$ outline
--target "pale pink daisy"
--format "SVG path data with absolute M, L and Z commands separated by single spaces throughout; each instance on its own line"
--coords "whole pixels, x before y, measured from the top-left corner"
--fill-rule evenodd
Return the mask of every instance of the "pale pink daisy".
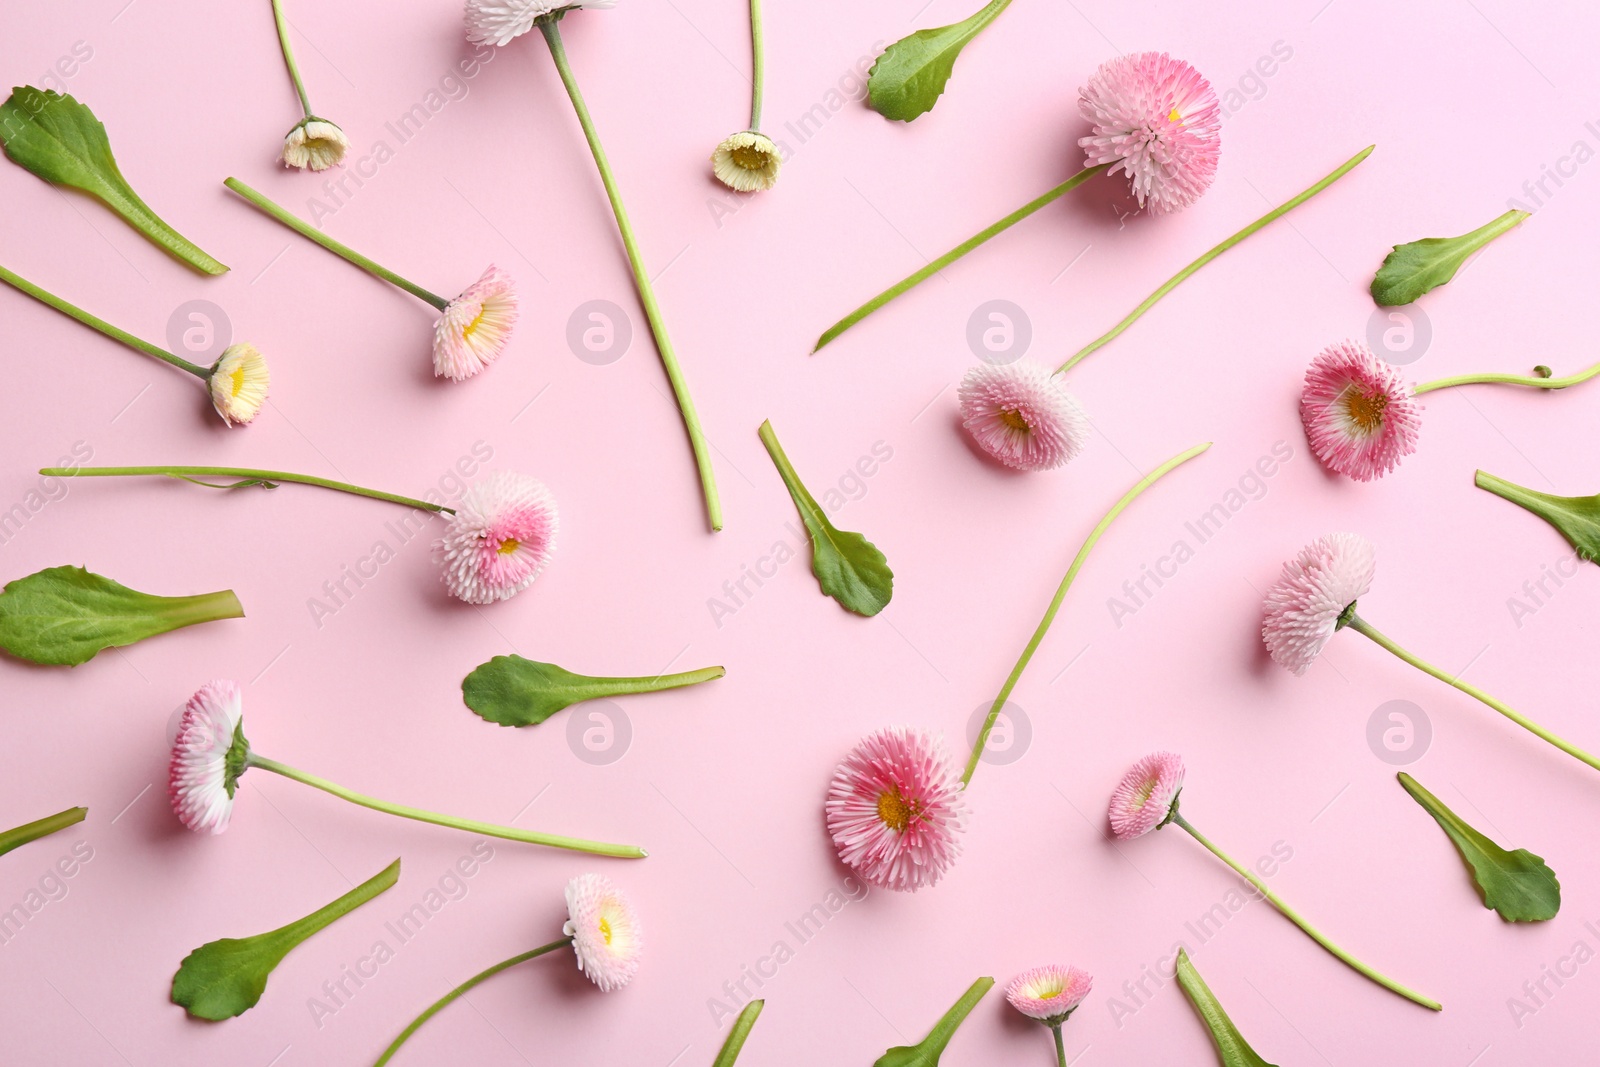
M 474 43 L 486 43 L 501 47 L 532 29 L 539 19 L 558 11 L 569 9 L 601 9 L 613 7 L 617 0 L 467 0 L 465 7 L 465 18 L 468 40 Z
M 924 730 L 899 727 L 876 732 L 865 739 L 838 765 L 829 788 L 825 808 L 827 827 L 840 859 L 873 885 L 897 891 L 913 891 L 936 884 L 961 852 L 956 834 L 964 830 L 966 806 L 960 775 L 943 740 Z
M 1110 164 L 1107 174 L 1125 173 L 1139 205 L 1153 214 L 1173 213 L 1190 205 L 1206 191 L 1215 177 L 1220 149 L 1221 108 L 1211 84 L 1191 66 L 1164 53 L 1146 52 L 1112 58 L 1101 66 L 1080 91 L 1079 111 L 1093 125 L 1091 134 L 1078 140 L 1089 166 Z
M 1304 674 L 1334 633 L 1349 623 L 1356 601 L 1369 590 L 1375 573 L 1375 551 L 1371 543 L 1358 534 L 1336 533 L 1324 536 L 1303 549 L 1295 560 L 1285 563 L 1281 578 L 1266 594 L 1262 634 L 1267 649 L 1274 660 L 1297 675 Z
M 1143 836 L 1165 824 L 1176 812 L 1178 797 L 1183 785 L 1185 771 L 1181 756 L 1168 752 L 1158 752 L 1142 758 L 1129 770 L 1114 790 L 1109 807 L 1109 817 L 1112 829 L 1119 839 L 1129 840 Z
M 179 720 L 169 766 L 169 795 L 175 815 L 192 831 L 219 834 L 228 829 L 237 781 L 245 768 L 249 750 L 241 730 L 242 700 L 239 688 L 233 681 L 219 680 L 208 683 L 190 698 Z
M 1299 411 L 1311 448 L 1326 468 L 1360 481 L 1372 481 L 1397 467 L 1402 458 L 1416 450 L 1422 409 L 1411 386 L 1397 369 L 1379 358 L 1363 343 L 1347 341 L 1329 346 L 1318 355 L 1306 373 Z
M 1058 1026 L 1087 997 L 1092 987 L 1092 977 L 1085 971 L 1077 967 L 1052 964 L 1033 968 L 1018 975 L 1007 987 L 1006 998 L 1014 1009 L 1026 1016 L 1052 1026 Z
M 964 427 L 983 451 L 1009 467 L 1029 471 L 1052 470 L 1070 461 L 1082 450 L 1089 433 L 1089 422 L 1082 409 L 1052 370 L 1025 359 L 1002 365 L 979 364 L 964 376 L 958 392 Z
M 433 355 L 435 375 L 459 381 L 472 377 L 489 365 L 503 352 L 518 318 L 518 300 L 512 277 L 492 264 L 475 283 L 448 304 L 436 325 Z
M 433 546 L 434 558 L 440 567 L 442 580 L 453 595 L 471 604 L 485 605 L 512 597 L 533 583 L 552 555 L 559 525 L 555 500 L 543 483 L 532 477 L 511 472 L 495 472 L 465 492 L 443 535 Z
M 571 938 L 578 967 L 603 992 L 615 991 L 628 984 L 637 974 L 643 947 L 641 926 L 636 911 L 621 891 L 609 878 L 596 874 L 585 874 L 571 879 L 565 890 L 569 919 L 562 931 Z
M 207 374 L 206 383 L 215 409 L 228 426 L 249 424 L 256 416 L 268 398 L 271 380 L 265 357 L 253 346 L 246 342 L 228 346 Z

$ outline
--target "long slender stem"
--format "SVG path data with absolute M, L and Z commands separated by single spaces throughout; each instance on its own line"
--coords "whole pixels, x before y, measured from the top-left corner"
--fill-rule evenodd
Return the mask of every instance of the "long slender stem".
M 1543 389 L 1562 389 L 1588 380 L 1600 374 L 1600 364 L 1596 364 L 1583 371 L 1559 378 L 1493 373 L 1462 375 L 1434 380 L 1414 387 L 1413 394 L 1419 395 L 1436 390 L 1471 384 L 1508 384 Z
M 407 806 L 389 803 L 347 789 L 327 780 L 253 753 L 248 757 L 248 765 L 272 772 L 313 787 L 360 806 L 400 817 L 492 837 L 618 858 L 642 859 L 647 856 L 645 850 L 636 846 L 613 844 L 544 833 L 447 816 Z
M 625 695 L 656 692 L 695 685 L 725 677 L 726 670 L 721 665 L 679 673 L 654 676 L 626 677 L 598 677 L 589 680 L 608 686 L 612 695 Z
M 1053 1033 L 1058 1062 L 1058 1067 L 1067 1067 L 1061 1024 L 1056 1024 L 1051 1027 Z
M 1117 337 L 1161 299 L 1198 270 L 1240 242 L 1318 194 L 1348 173 L 1368 157 L 1376 146 L 1368 146 L 1312 186 L 1259 218 L 1209 250 L 1186 266 L 1156 290 L 1121 321 L 1104 334 L 1092 341 L 1062 364 L 1057 372 L 1065 372 L 1089 355 Z
M 0 856 L 23 845 L 52 834 L 83 821 L 89 810 L 85 807 L 75 807 L 48 817 L 25 824 L 0 833 Z
M 753 132 L 759 130 L 762 114 L 764 87 L 765 54 L 764 49 L 764 31 L 761 0 L 750 0 L 750 9 L 752 40 L 752 92 L 750 128 Z
M 282 224 L 377 277 L 398 287 L 441 310 L 446 309 L 451 302 L 414 283 L 332 238 L 294 215 L 262 194 L 235 178 L 229 177 L 224 181 L 225 186 L 263 212 Z
M 996 698 L 975 741 L 962 778 L 963 787 L 969 783 L 978 765 L 990 734 L 1005 704 L 1053 622 L 1072 583 L 1098 541 L 1114 521 L 1138 496 L 1169 472 L 1206 451 L 1212 444 L 1208 442 L 1190 449 L 1168 460 L 1137 482 L 1104 516 L 1088 536 L 1068 569 L 1046 611 Z
M 1106 164 L 1088 167 L 967 240 L 876 296 L 826 330 L 817 341 L 812 353 L 820 350 L 850 328 L 894 299 L 913 288 L 999 234 L 1052 203 L 1096 174 L 1106 170 Z
M 211 370 L 188 361 L 116 327 L 0 266 L 0 280 L 54 309 L 141 353 L 163 361 L 188 372 L 204 380 L 210 380 Z
M 241 479 L 237 484 L 222 486 L 201 482 L 195 483 L 215 488 L 236 488 L 260 485 L 269 488 L 280 482 L 311 485 L 439 513 L 455 514 L 451 508 L 438 504 L 314 476 L 285 472 L 243 468 L 200 466 L 131 466 L 123 467 L 41 468 L 40 475 L 50 477 L 95 477 L 164 476 L 192 482 L 201 477 L 224 477 Z
M 748 1037 L 764 1007 L 764 1000 L 757 999 L 746 1004 L 735 1021 L 712 1067 L 733 1067 Z
M 555 15 L 541 19 L 539 23 L 598 168 L 628 256 L 638 294 L 650 324 L 659 355 L 675 395 L 696 462 L 710 527 L 715 532 L 723 527 L 721 506 L 709 450 L 694 404 L 671 342 L 627 212 L 606 154 L 568 60 Z
M 564 937 L 559 940 L 513 957 L 483 971 L 459 985 L 419 1015 L 390 1045 L 375 1063 L 373 1067 L 381 1067 L 389 1062 L 401 1046 L 425 1023 L 445 1007 L 482 982 L 507 969 L 570 944 L 574 940 L 570 937 Z
M 1403 661 L 1444 682 L 1490 707 L 1533 734 L 1593 768 L 1600 770 L 1600 759 L 1563 739 L 1522 715 L 1509 706 L 1476 687 L 1462 681 L 1401 647 L 1357 614 L 1348 624 L 1349 628 L 1364 635 Z
M 1418 1004 L 1436 1011 L 1443 1010 L 1440 1003 L 1408 988 L 1380 973 L 1349 954 L 1321 933 L 1271 890 L 1252 870 L 1238 863 L 1193 827 L 1181 814 L 1173 812 L 1172 821 L 1185 830 L 1213 854 L 1246 880 L 1281 913 L 1297 925 L 1318 944 L 1341 961 L 1374 982 Z
M 312 107 L 295 59 L 289 36 L 289 28 L 282 7 L 281 0 L 272 0 L 274 17 L 284 59 L 296 91 L 301 102 L 304 113 L 307 118 L 313 117 Z

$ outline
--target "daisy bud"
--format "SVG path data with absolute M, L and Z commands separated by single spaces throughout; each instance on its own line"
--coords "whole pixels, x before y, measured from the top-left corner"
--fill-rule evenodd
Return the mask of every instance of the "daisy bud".
M 341 164 L 350 146 L 346 136 L 340 127 L 324 119 L 308 117 L 296 125 L 285 138 L 280 159 L 287 167 L 320 171 Z
M 552 555 L 558 528 L 558 515 L 555 500 L 543 483 L 531 477 L 504 471 L 492 474 L 465 492 L 443 536 L 433 546 L 434 557 L 441 569 L 441 578 L 451 594 L 466 602 L 482 606 L 512 597 L 533 583 Z
M 518 318 L 518 299 L 511 276 L 492 264 L 476 282 L 446 306 L 436 324 L 433 348 L 434 375 L 460 381 L 472 377 L 496 360 L 506 347 Z
M 1369 591 L 1375 572 L 1375 549 L 1368 540 L 1354 533 L 1336 533 L 1324 536 L 1303 549 L 1296 559 L 1285 563 L 1282 576 L 1266 595 L 1262 636 L 1272 659 L 1297 675 L 1304 674 L 1336 631 L 1348 623 L 1357 600 Z
M 782 162 L 777 145 L 765 135 L 756 131 L 744 131 L 731 136 L 719 144 L 711 158 L 714 176 L 725 185 L 738 192 L 751 192 L 771 189 L 777 182 Z
M 643 947 L 641 926 L 636 912 L 624 894 L 609 878 L 596 874 L 585 874 L 571 879 L 565 891 L 569 917 L 562 932 L 571 938 L 578 968 L 604 993 L 625 987 L 637 974 Z
M 966 807 L 961 779 L 944 741 L 928 731 L 901 727 L 877 732 L 863 740 L 836 768 L 825 805 L 827 827 L 841 860 L 872 885 L 897 891 L 913 891 L 936 884 L 961 853 L 956 834 L 964 830 Z
M 1183 785 L 1185 771 L 1181 756 L 1166 752 L 1157 752 L 1142 759 L 1130 769 L 1115 789 L 1110 802 L 1109 815 L 1112 830 L 1119 839 L 1129 840 L 1143 836 L 1169 822 L 1176 814 L 1179 794 Z
M 1020 1013 L 1054 1028 L 1059 1027 L 1087 996 L 1092 988 L 1092 976 L 1078 967 L 1051 964 L 1030 969 L 1017 976 L 1006 988 L 1006 1000 Z
M 228 425 L 246 425 L 253 420 L 268 397 L 270 374 L 264 357 L 252 344 L 240 343 L 228 347 L 211 369 L 207 381 L 209 392 L 215 409 Z
M 1089 433 L 1089 421 L 1080 406 L 1052 371 L 1025 359 L 1002 365 L 980 365 L 967 372 L 958 390 L 964 427 L 983 451 L 1007 466 L 1024 471 L 1050 470 L 1066 464 L 1082 450 Z
M 1108 174 L 1124 173 L 1140 206 L 1154 215 L 1173 213 L 1190 205 L 1207 190 L 1215 177 L 1220 151 L 1220 103 L 1209 82 L 1193 67 L 1164 53 L 1147 52 L 1113 58 L 1102 65 L 1080 91 L 1079 111 L 1092 125 L 1091 135 L 1079 139 L 1088 166 L 1109 165 Z

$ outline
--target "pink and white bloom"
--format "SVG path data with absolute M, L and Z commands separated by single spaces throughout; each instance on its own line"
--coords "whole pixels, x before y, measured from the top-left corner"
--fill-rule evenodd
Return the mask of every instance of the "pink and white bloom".
M 1208 189 L 1215 177 L 1220 149 L 1221 106 L 1211 85 L 1195 68 L 1164 53 L 1146 52 L 1112 58 L 1101 66 L 1080 91 L 1079 112 L 1093 125 L 1091 134 L 1078 140 L 1089 166 L 1110 164 L 1107 174 L 1125 173 L 1139 205 L 1155 215 L 1173 213 L 1190 205 Z
M 584 874 L 571 879 L 565 890 L 569 918 L 562 931 L 572 939 L 578 968 L 603 992 L 611 992 L 628 984 L 638 973 L 643 946 L 641 926 L 636 912 L 624 894 L 609 878 L 596 874 Z
M 1347 341 L 1327 347 L 1316 357 L 1306 374 L 1300 405 L 1301 417 L 1311 448 L 1326 468 L 1360 481 L 1371 481 L 1393 470 L 1404 457 L 1416 451 L 1423 408 L 1399 370 L 1379 358 L 1363 343 Z
M 436 324 L 433 355 L 435 376 L 460 381 L 475 376 L 498 358 L 505 349 L 519 316 L 518 300 L 512 276 L 492 264 L 475 283 L 448 304 Z
M 1006 1000 L 1021 1014 L 1054 1027 L 1059 1026 L 1074 1009 L 1087 997 L 1092 987 L 1092 977 L 1085 971 L 1074 966 L 1051 964 L 1030 969 L 1015 977 L 1006 989 Z
M 961 853 L 957 834 L 965 829 L 966 804 L 960 775 L 943 739 L 925 730 L 899 727 L 879 731 L 866 738 L 836 767 L 825 804 L 826 824 L 840 859 L 872 885 L 897 891 L 913 891 L 936 884 Z
M 239 732 L 243 700 L 236 682 L 219 680 L 208 683 L 190 698 L 179 721 L 169 766 L 169 797 L 175 814 L 189 830 L 218 835 L 228 829 L 238 777 L 244 770 L 249 747 Z
M 268 398 L 271 380 L 266 360 L 252 344 L 241 343 L 227 347 L 210 371 L 206 381 L 214 408 L 229 426 L 250 424 Z
M 602 9 L 614 7 L 617 0 L 467 0 L 465 7 L 465 18 L 468 40 L 473 43 L 503 46 L 532 29 L 539 19 L 558 11 L 581 9 Z
M 1021 359 L 1008 364 L 975 366 L 963 377 L 958 394 L 964 427 L 983 451 L 1008 467 L 1026 471 L 1042 471 L 1061 467 L 1080 453 L 1089 435 L 1089 420 L 1078 403 L 1068 392 L 1057 374 L 1033 361 Z
M 1129 840 L 1141 837 L 1165 824 L 1175 813 L 1179 794 L 1183 786 L 1185 771 L 1181 756 L 1168 752 L 1158 752 L 1142 758 L 1129 770 L 1114 790 L 1109 807 L 1109 818 L 1113 832 L 1120 839 Z
M 1371 543 L 1359 534 L 1335 533 L 1324 536 L 1303 549 L 1297 558 L 1285 564 L 1281 578 L 1267 593 L 1262 633 L 1265 645 L 1274 660 L 1297 675 L 1304 674 L 1335 632 L 1349 622 L 1356 601 L 1369 590 L 1375 574 L 1375 551 Z
M 455 510 L 443 536 L 433 544 L 434 559 L 440 566 L 442 580 L 453 596 L 472 604 L 484 605 L 511 598 L 532 584 L 552 556 L 559 524 L 555 500 L 543 483 L 532 477 L 511 472 L 496 472 L 467 490 Z

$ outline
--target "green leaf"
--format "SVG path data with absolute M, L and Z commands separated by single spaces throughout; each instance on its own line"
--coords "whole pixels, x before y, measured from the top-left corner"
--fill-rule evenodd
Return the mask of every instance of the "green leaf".
M 692 685 L 724 677 L 724 667 L 717 666 L 676 674 L 647 677 L 592 677 L 572 673 L 559 666 L 511 655 L 495 657 L 472 671 L 462 682 L 463 698 L 468 707 L 485 720 L 509 727 L 537 725 L 568 706 L 585 701 L 629 694 L 653 692 Z
M 919 1044 L 912 1046 L 899 1046 L 891 1048 L 874 1063 L 874 1067 L 937 1067 L 944 1051 L 955 1032 L 994 984 L 993 977 L 984 977 L 976 980 Z
M 837 530 L 800 480 L 778 441 L 769 421 L 762 424 L 759 433 L 807 528 L 813 548 L 813 570 L 823 593 L 833 598 L 845 609 L 864 616 L 877 615 L 892 598 L 893 574 L 883 554 L 861 534 Z
M 1181 987 L 1209 1029 L 1224 1067 L 1275 1067 L 1258 1055 L 1245 1040 L 1190 961 L 1186 952 L 1180 948 L 1177 959 L 1176 975 Z
M 52 816 L 19 826 L 0 834 L 0 856 L 5 854 L 23 845 L 58 832 L 83 821 L 89 810 L 85 807 L 75 807 Z
M 1431 289 L 1450 282 L 1466 259 L 1495 239 L 1521 223 L 1530 213 L 1520 210 L 1511 210 L 1484 226 L 1458 237 L 1425 239 L 1393 247 L 1374 278 L 1369 291 L 1379 306 L 1392 306 L 1412 303 Z
M 199 623 L 244 616 L 243 609 L 232 590 L 189 597 L 164 597 L 141 593 L 79 567 L 61 565 L 8 583 L 0 593 L 0 648 L 19 658 L 46 665 L 76 665 L 88 661 L 105 648 L 129 645 L 149 637 Z
M 961 23 L 919 31 L 889 46 L 873 65 L 868 77 L 868 100 L 871 107 L 887 118 L 909 122 L 932 109 L 945 88 L 959 53 L 1009 5 L 1010 0 L 992 0 L 983 9 Z
M 1523 849 L 1508 852 L 1464 821 L 1404 771 L 1397 776 L 1401 785 L 1437 822 L 1454 844 L 1471 871 L 1485 906 L 1495 911 L 1507 922 L 1532 922 L 1549 920 L 1558 913 L 1560 905 L 1560 885 L 1555 873 L 1537 856 Z
M 401 863 L 399 858 L 378 875 L 305 918 L 268 933 L 240 939 L 222 939 L 202 945 L 183 960 L 172 981 L 171 1000 L 193 1017 L 217 1021 L 241 1015 L 259 1002 L 271 973 L 290 951 L 332 923 L 393 886 L 398 880 Z
M 105 129 L 89 108 L 70 96 L 26 86 L 15 88 L 6 102 L 0 105 L 0 139 L 8 156 L 16 163 L 50 183 L 76 188 L 101 200 L 154 243 L 197 270 L 217 276 L 229 269 L 190 242 L 155 214 L 132 189 L 118 168 Z
M 1560 497 L 1528 489 L 1479 470 L 1475 477 L 1475 485 L 1514 503 L 1539 516 L 1556 528 L 1572 546 L 1580 558 L 1592 562 L 1600 562 L 1600 495 L 1587 497 Z
M 733 1067 L 756 1021 L 764 1007 L 764 1000 L 753 1000 L 746 1004 L 735 1021 L 725 1042 L 712 1067 Z

